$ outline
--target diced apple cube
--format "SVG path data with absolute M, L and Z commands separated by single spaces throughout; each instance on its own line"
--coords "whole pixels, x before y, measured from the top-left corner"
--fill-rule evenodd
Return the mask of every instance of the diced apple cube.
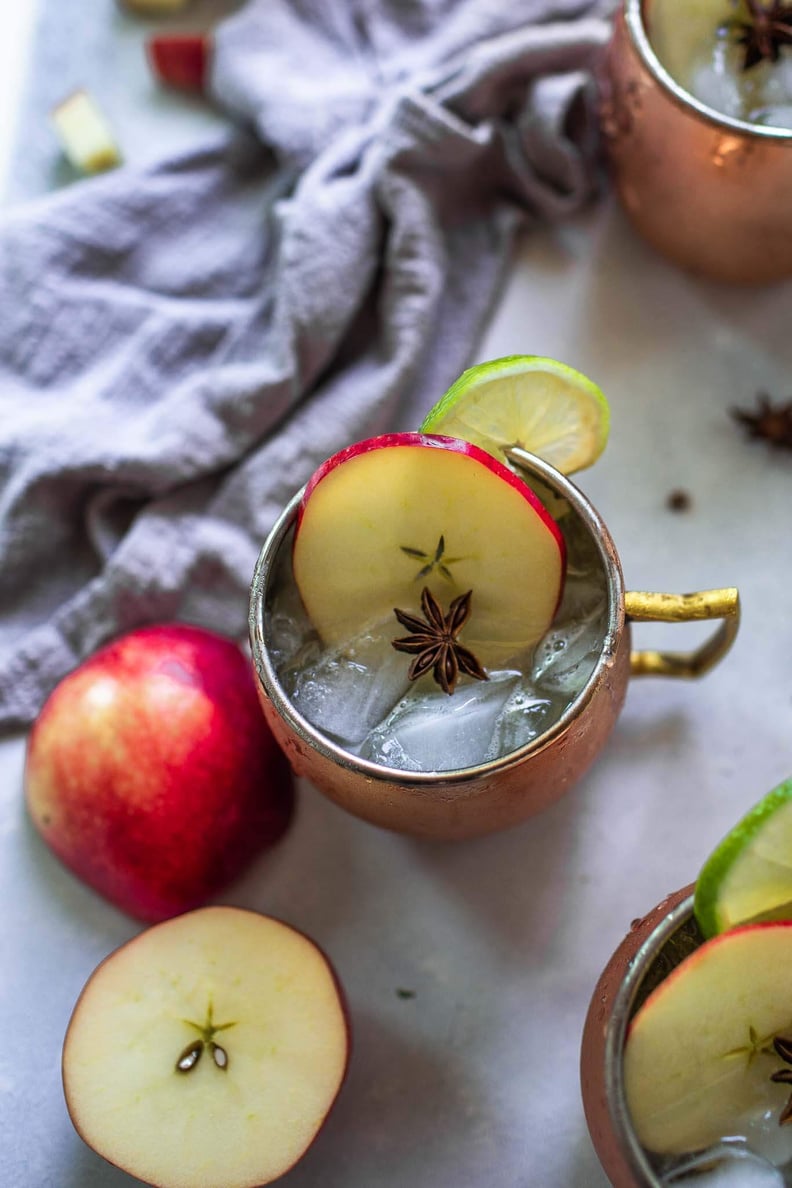
M 146 43 L 147 56 L 153 73 L 159 81 L 174 88 L 195 92 L 203 91 L 205 84 L 211 46 L 210 40 L 206 36 L 193 34 L 154 35 Z
M 110 125 L 94 99 L 85 89 L 79 89 L 68 96 L 52 111 L 52 119 L 61 140 L 64 151 L 74 167 L 87 174 L 97 173 L 114 167 L 121 163 L 122 157 Z

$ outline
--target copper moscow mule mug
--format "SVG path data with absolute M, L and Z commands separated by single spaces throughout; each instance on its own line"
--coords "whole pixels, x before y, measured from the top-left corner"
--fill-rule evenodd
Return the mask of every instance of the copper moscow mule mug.
M 614 1188 L 663 1188 L 636 1136 L 626 1104 L 623 1067 L 623 1054 L 629 1022 L 642 996 L 670 970 L 663 952 L 667 942 L 692 922 L 694 884 L 689 885 L 667 897 L 646 916 L 636 921 L 609 961 L 598 982 L 591 1000 L 584 1028 L 581 1047 L 581 1087 L 586 1120 L 595 1150 Z
M 530 484 L 533 477 L 569 503 L 571 512 L 594 541 L 607 586 L 607 620 L 601 651 L 588 682 L 553 726 L 529 743 L 503 757 L 471 767 L 441 772 L 411 772 L 386 767 L 346 752 L 298 713 L 279 681 L 268 647 L 268 611 L 279 550 L 290 548 L 301 492 L 291 501 L 272 530 L 260 554 L 252 581 L 249 626 L 259 694 L 265 717 L 296 771 L 346 810 L 377 825 L 416 836 L 455 839 L 479 835 L 511 826 L 547 807 L 573 785 L 593 763 L 610 734 L 623 703 L 630 674 L 695 678 L 712 668 L 732 645 L 739 624 L 739 598 L 734 587 L 683 595 L 625 592 L 621 564 L 609 531 L 592 505 L 573 483 L 548 464 L 516 448 L 510 456 Z M 631 620 L 678 621 L 720 619 L 717 630 L 693 653 L 631 651 Z
M 764 283 L 792 276 L 792 131 L 757 125 L 723 115 L 699 102 L 673 80 L 655 54 L 645 30 L 651 20 L 652 0 L 625 0 L 615 20 L 614 35 L 605 55 L 601 75 L 601 128 L 616 192 L 633 225 L 656 249 L 685 268 L 708 277 L 738 283 Z M 684 4 L 680 2 L 680 20 L 684 20 Z

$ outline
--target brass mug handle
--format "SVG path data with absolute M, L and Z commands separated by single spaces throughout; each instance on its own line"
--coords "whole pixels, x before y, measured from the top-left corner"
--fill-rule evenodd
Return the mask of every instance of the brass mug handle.
M 740 606 L 738 590 L 732 587 L 682 594 L 635 592 L 626 592 L 624 598 L 626 618 L 633 621 L 682 622 L 716 619 L 721 620 L 719 627 L 699 648 L 687 653 L 650 650 L 633 650 L 630 655 L 631 675 L 636 676 L 665 676 L 687 678 L 696 678 L 706 673 L 720 661 L 730 648 L 737 634 L 740 617 Z

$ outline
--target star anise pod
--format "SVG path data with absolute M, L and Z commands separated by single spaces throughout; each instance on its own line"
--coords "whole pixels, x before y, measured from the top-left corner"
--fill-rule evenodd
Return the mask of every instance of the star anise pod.
M 782 45 L 792 45 L 792 4 L 777 0 L 768 4 L 762 3 L 758 0 L 744 0 L 749 14 L 748 20 L 737 18 L 730 25 L 737 33 L 736 42 L 744 48 L 742 68 L 744 72 L 762 61 L 778 62 Z
M 752 411 L 736 408 L 731 409 L 731 413 L 735 420 L 746 428 L 751 438 L 763 440 L 776 447 L 792 449 L 792 403 L 773 405 L 766 393 L 758 393 L 756 410 Z
M 773 1041 L 773 1047 L 777 1055 L 787 1064 L 792 1065 L 792 1041 L 786 1038 L 778 1036 Z M 792 1085 L 792 1068 L 784 1068 L 771 1075 L 770 1079 L 774 1082 Z M 792 1094 L 779 1116 L 779 1125 L 786 1125 L 792 1118 Z
M 393 640 L 392 645 L 396 650 L 415 655 L 407 674 L 410 680 L 414 680 L 432 670 L 434 679 L 448 695 L 454 692 L 460 672 L 482 681 L 489 678 L 473 653 L 458 641 L 457 637 L 470 615 L 472 590 L 452 600 L 446 615 L 428 587 L 424 587 L 421 596 L 422 617 L 394 608 L 397 621 L 410 632 L 409 636 Z

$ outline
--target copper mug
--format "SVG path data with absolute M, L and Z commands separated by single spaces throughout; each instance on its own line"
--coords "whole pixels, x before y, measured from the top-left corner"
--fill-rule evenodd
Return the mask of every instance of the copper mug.
M 685 268 L 711 278 L 739 283 L 764 283 L 792 276 L 792 131 L 753 124 L 723 115 L 697 101 L 671 78 L 652 49 L 646 29 L 651 18 L 652 0 L 625 0 L 615 20 L 613 38 L 605 54 L 601 76 L 601 130 L 616 192 L 633 225 L 656 249 Z
M 629 1022 L 643 997 L 671 971 L 666 945 L 675 937 L 678 949 L 684 952 L 686 943 L 692 949 L 696 945 L 693 910 L 694 884 L 690 885 L 666 897 L 646 916 L 636 921 L 605 967 L 593 994 L 584 1027 L 581 1048 L 581 1088 L 585 1115 L 592 1141 L 600 1161 L 614 1188 L 664 1188 L 635 1133 L 626 1103 L 623 1064 L 623 1055 Z
M 621 564 L 609 531 L 592 505 L 571 481 L 541 460 L 515 447 L 509 457 L 530 484 L 533 476 L 555 496 L 564 498 L 594 541 L 607 586 L 607 622 L 600 653 L 590 678 L 560 718 L 545 733 L 503 757 L 457 770 L 411 772 L 386 767 L 348 753 L 299 714 L 281 685 L 268 648 L 268 609 L 279 550 L 289 547 L 302 491 L 293 498 L 272 530 L 258 557 L 251 588 L 249 630 L 259 695 L 265 717 L 298 776 L 305 777 L 332 800 L 355 815 L 377 825 L 416 836 L 456 839 L 480 835 L 514 825 L 549 806 L 579 779 L 599 754 L 612 730 L 623 703 L 629 676 L 699 677 L 717 663 L 731 645 L 738 629 L 739 603 L 737 590 L 730 588 L 681 595 L 625 591 Z M 718 628 L 695 652 L 631 651 L 630 620 L 679 621 L 719 619 Z

